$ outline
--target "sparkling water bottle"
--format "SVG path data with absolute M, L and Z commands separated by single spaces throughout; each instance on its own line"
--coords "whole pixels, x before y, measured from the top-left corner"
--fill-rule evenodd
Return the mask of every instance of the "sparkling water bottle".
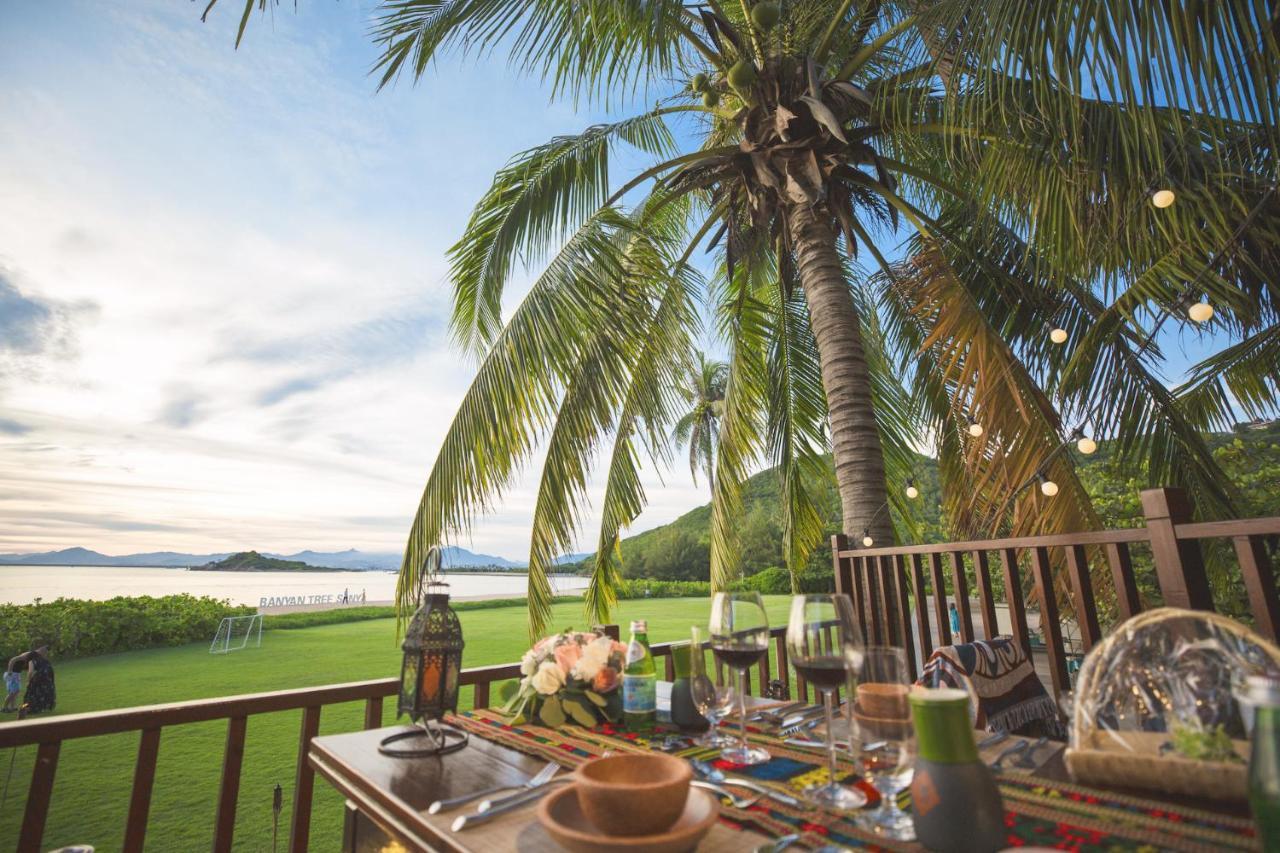
M 626 651 L 625 666 L 622 680 L 624 721 L 628 729 L 635 731 L 647 731 L 652 729 L 656 722 L 656 669 L 647 638 L 647 623 L 641 619 L 631 622 L 631 637 Z

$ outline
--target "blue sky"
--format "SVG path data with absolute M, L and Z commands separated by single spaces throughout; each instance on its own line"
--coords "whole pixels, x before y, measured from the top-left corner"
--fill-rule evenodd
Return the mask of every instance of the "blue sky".
M 509 156 L 557 134 L 577 131 L 603 116 L 550 98 L 545 86 L 514 74 L 503 60 L 438 63 L 418 86 L 403 83 L 378 94 L 368 73 L 378 54 L 367 36 L 370 0 L 287 3 L 253 19 L 239 52 L 232 49 L 239 9 L 224 1 L 202 25 L 199 3 L 159 0 L 0 4 L 0 552 L 39 550 L 80 544 L 106 551 L 339 548 L 399 550 L 440 439 L 475 368 L 450 345 L 446 330 L 449 297 L 445 251 L 459 236 L 472 206 Z M 526 556 L 537 463 L 463 545 L 517 559 Z M 707 499 L 682 466 L 647 477 L 650 505 L 636 529 L 662 524 Z M 1170 383 L 1210 348 L 1186 323 L 1170 323 L 1161 338 Z M 584 515 L 581 548 L 591 550 L 597 516 Z M 526 277 L 507 293 L 509 306 L 526 291 Z
M 0 379 L 0 553 L 83 544 L 106 551 L 333 548 L 399 550 L 439 441 L 474 370 L 447 339 L 448 290 L 444 254 L 494 173 L 511 154 L 600 117 L 551 100 L 542 85 L 511 73 L 504 61 L 440 63 L 424 81 L 375 93 L 367 2 L 307 2 L 254 19 L 239 51 L 232 50 L 238 9 L 220 5 L 202 25 L 199 4 L 157 0 L 0 5 Z M 517 559 L 526 555 L 533 493 L 529 476 L 463 544 Z M 663 523 L 706 499 L 682 469 L 650 480 L 651 507 L 638 526 Z M 592 540 L 595 515 L 585 518 L 584 543 Z

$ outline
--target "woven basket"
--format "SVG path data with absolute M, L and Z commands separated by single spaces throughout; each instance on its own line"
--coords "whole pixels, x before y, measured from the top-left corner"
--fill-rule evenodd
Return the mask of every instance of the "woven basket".
M 1161 745 L 1170 740 L 1167 733 L 1130 731 L 1114 734 L 1099 730 L 1081 702 L 1077 702 L 1072 721 L 1071 745 L 1065 752 L 1065 761 L 1072 778 L 1078 782 L 1120 786 L 1203 797 L 1218 800 L 1242 800 L 1247 798 L 1247 764 L 1250 742 L 1241 739 L 1232 742 L 1236 751 L 1246 763 L 1197 761 L 1172 753 L 1160 754 Z M 1234 634 L 1257 646 L 1280 668 L 1280 649 L 1239 623 L 1215 613 L 1174 608 L 1159 608 L 1135 616 L 1112 632 L 1088 654 L 1080 672 L 1075 693 L 1081 697 L 1091 695 L 1108 671 L 1112 652 L 1134 629 L 1148 628 L 1163 621 L 1189 618 L 1211 623 L 1220 630 Z

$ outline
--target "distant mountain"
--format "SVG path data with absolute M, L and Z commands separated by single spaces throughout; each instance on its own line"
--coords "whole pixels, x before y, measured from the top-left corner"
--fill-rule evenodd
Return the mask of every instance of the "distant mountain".
M 121 566 L 166 567 L 198 566 L 216 562 L 232 556 L 231 552 L 211 554 L 193 554 L 165 551 L 113 556 L 80 547 L 74 547 L 56 551 L 25 554 L 0 554 L 0 565 Z M 398 570 L 401 563 L 401 554 L 386 552 L 365 552 L 350 549 L 339 552 L 318 552 L 306 550 L 286 555 L 263 552 L 264 557 L 304 563 L 311 567 L 368 570 Z M 480 554 L 455 546 L 444 548 L 443 562 L 446 569 L 484 568 L 523 569 L 525 564 L 494 555 Z M 583 555 L 560 558 L 557 563 L 574 561 Z
M 235 553 L 224 559 L 192 567 L 194 571 L 345 571 L 334 567 L 320 567 L 296 560 L 287 560 L 260 554 L 255 551 Z

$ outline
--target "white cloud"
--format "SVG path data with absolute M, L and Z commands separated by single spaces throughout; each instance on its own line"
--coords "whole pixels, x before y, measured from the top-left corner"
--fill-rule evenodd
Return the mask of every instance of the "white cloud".
M 222 7 L 202 26 L 195 5 L 157 0 L 119 5 L 82 1 L 60 5 L 3 4 L 0 14 L 0 264 L 21 302 L 49 310 L 40 348 L 22 352 L 23 369 L 0 370 L 0 552 L 83 544 L 110 552 L 155 550 L 399 548 L 437 447 L 475 368 L 447 343 L 446 251 L 497 168 L 514 152 L 595 120 L 549 102 L 543 89 L 496 64 L 440 69 L 421 84 L 375 93 L 362 4 L 303 4 L 254 21 L 241 51 L 231 49 L 236 16 Z M 493 516 L 478 522 L 468 546 L 518 559 L 526 554 L 537 470 L 534 465 Z M 664 488 L 654 476 L 646 525 L 664 522 L 706 499 L 678 470 Z M 596 516 L 584 517 L 584 549 L 594 547 Z

